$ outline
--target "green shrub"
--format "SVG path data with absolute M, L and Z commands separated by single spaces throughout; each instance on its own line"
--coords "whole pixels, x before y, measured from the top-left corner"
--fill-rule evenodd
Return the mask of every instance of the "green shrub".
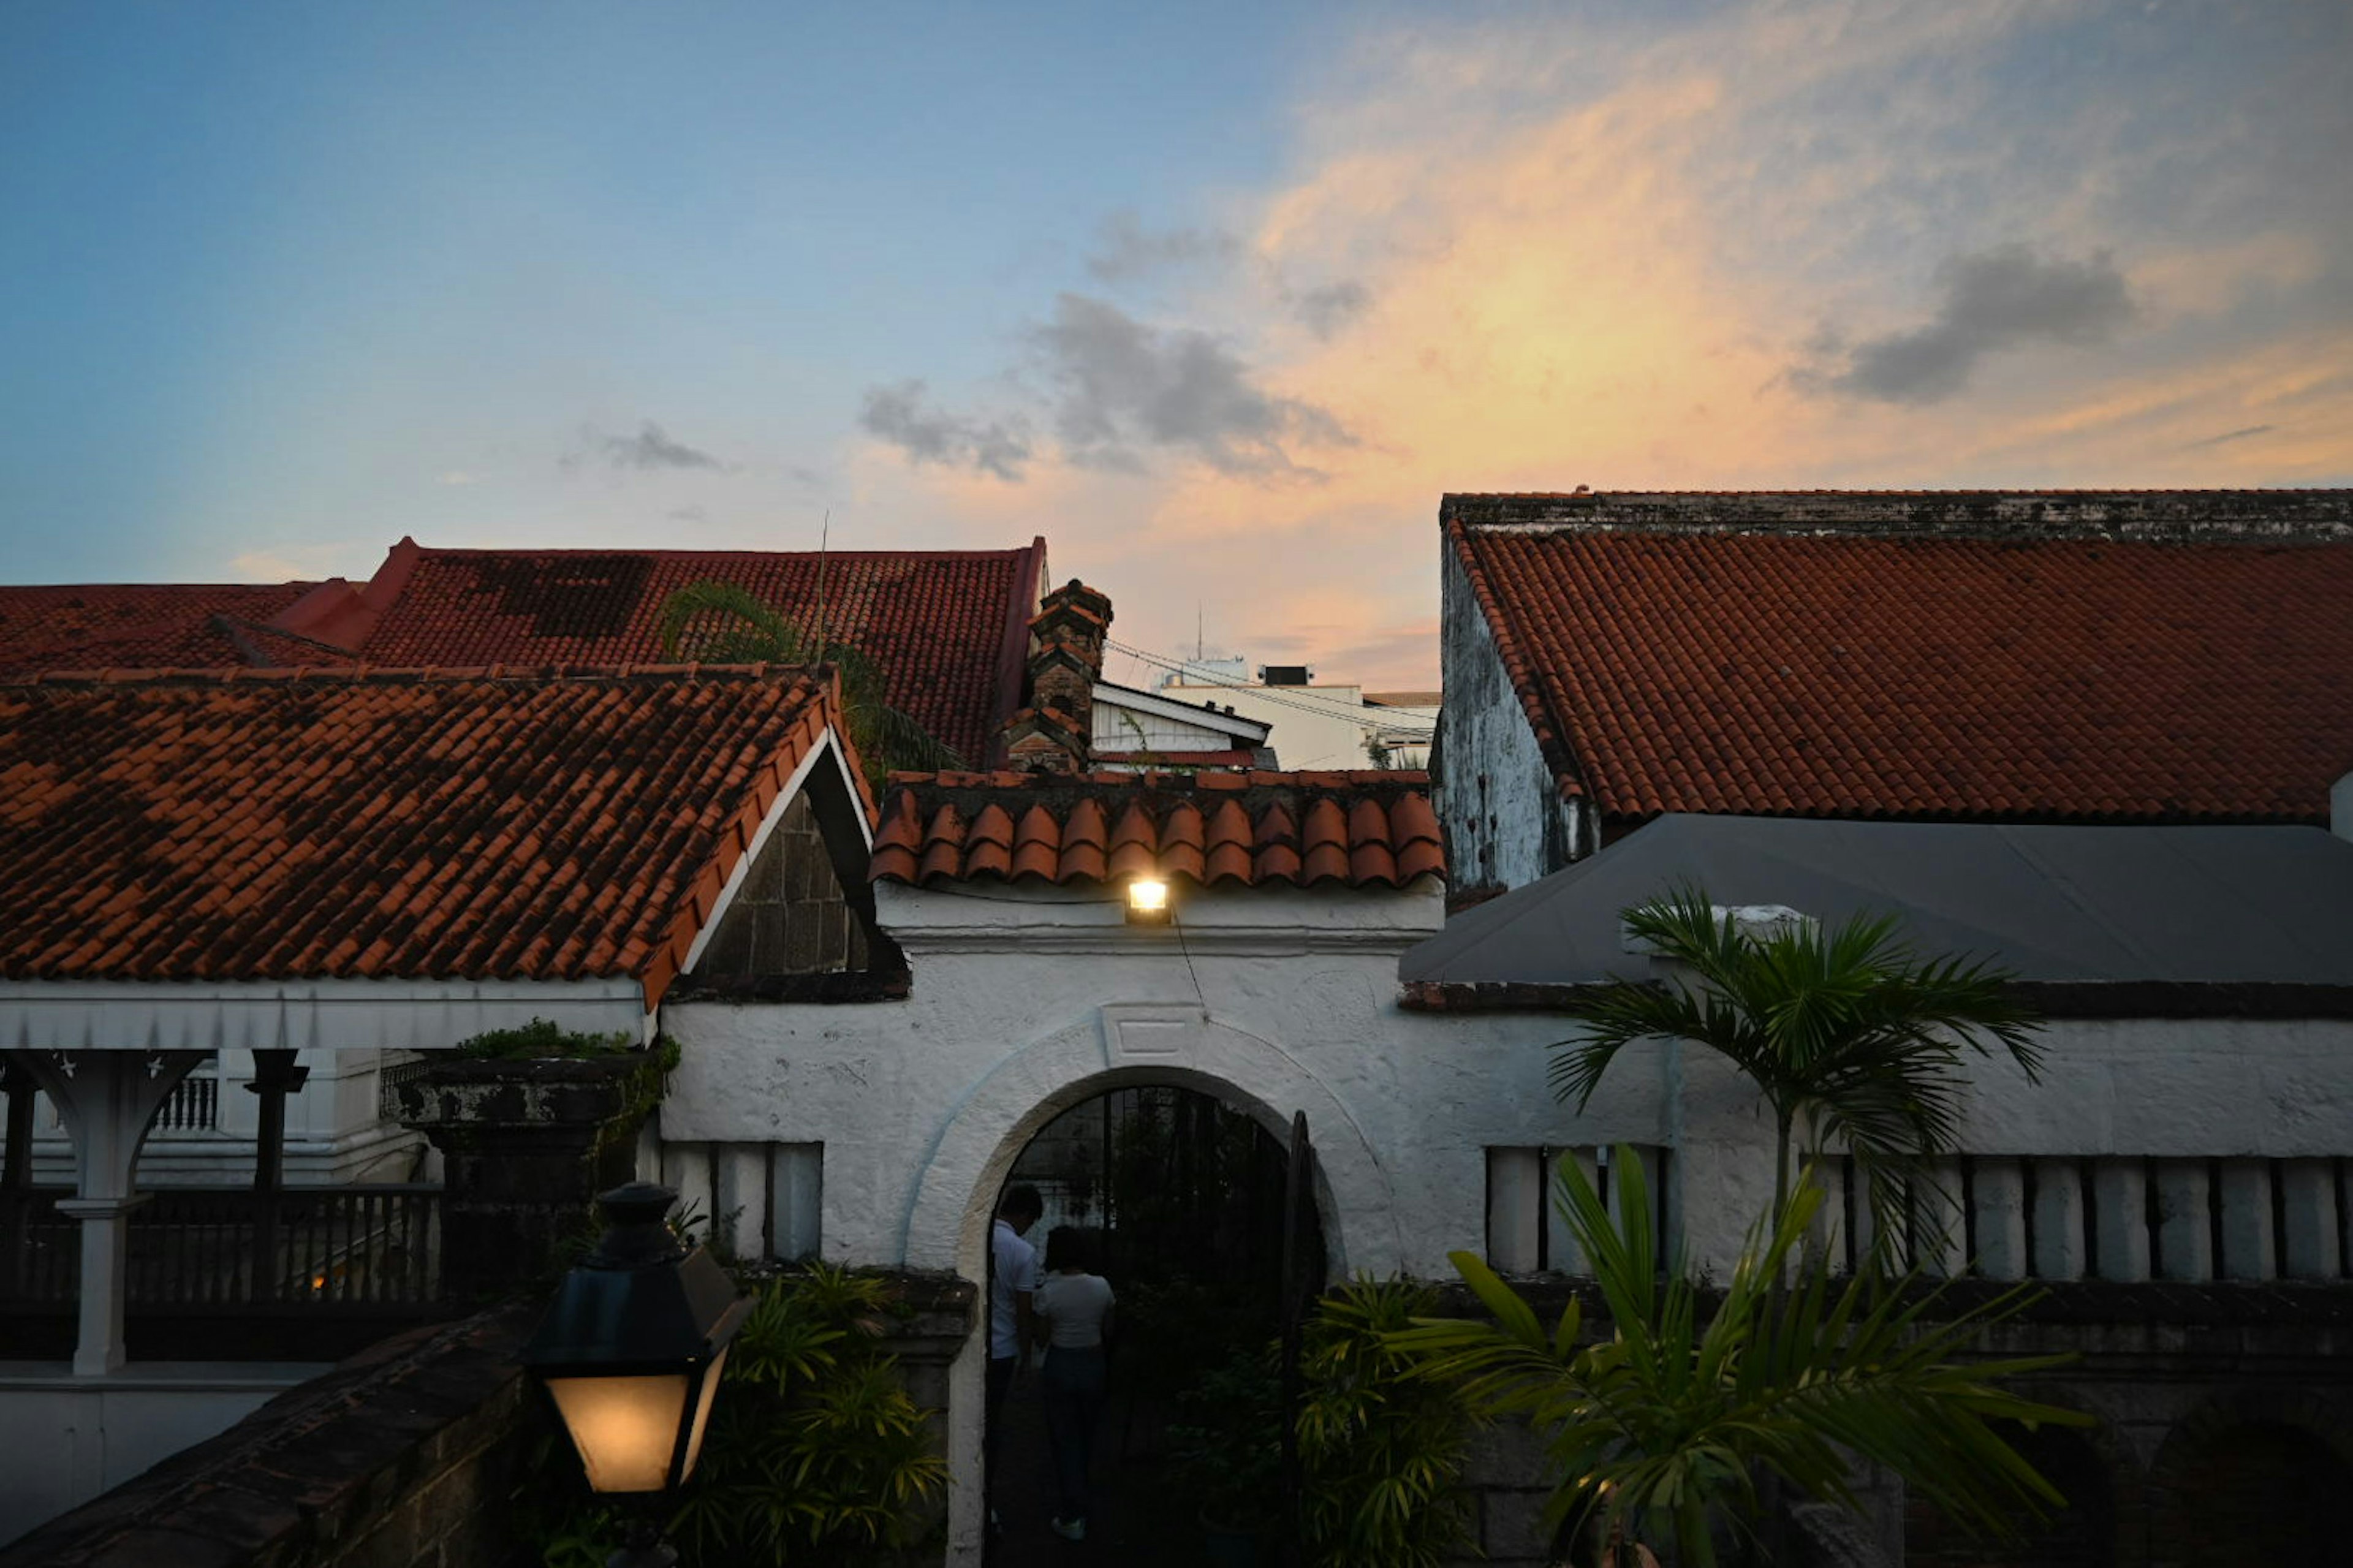
M 1271 1346 L 1238 1352 L 1198 1378 L 1176 1400 L 1180 1422 L 1168 1427 L 1172 1486 L 1208 1522 L 1246 1531 L 1278 1524 L 1282 1508 L 1281 1428 L 1282 1418 L 1282 1387 Z
M 1297 1422 L 1303 1484 L 1301 1523 L 1308 1563 L 1317 1568 L 1429 1568 L 1475 1549 L 1471 1499 L 1459 1482 L 1473 1418 L 1453 1385 L 1414 1375 L 1415 1358 L 1386 1338 L 1439 1310 L 1436 1290 L 1409 1281 L 1359 1279 L 1327 1295 L 1303 1330 L 1301 1367 L 1303 1390 Z
M 635 1042 L 627 1032 L 602 1034 L 565 1029 L 550 1020 L 534 1016 L 522 1026 L 484 1032 L 459 1042 L 452 1049 L 460 1057 L 473 1058 L 588 1058 L 618 1054 L 634 1048 Z
M 948 1479 L 944 1461 L 934 1451 L 925 1416 L 900 1384 L 895 1362 L 877 1342 L 889 1331 L 893 1304 L 886 1282 L 815 1263 L 805 1272 L 766 1284 L 732 1347 L 697 1471 L 673 1501 L 666 1532 L 686 1568 L 715 1568 L 754 1562 L 844 1565 L 871 1562 L 877 1550 L 906 1543 L 916 1508 L 939 1495 Z M 568 1507 L 526 1524 L 547 1568 L 590 1568 L 620 1543 L 625 1521 L 585 1490 L 567 1445 L 559 1436 L 517 1495 L 527 1509 L 548 1490 L 549 1468 L 569 1470 Z

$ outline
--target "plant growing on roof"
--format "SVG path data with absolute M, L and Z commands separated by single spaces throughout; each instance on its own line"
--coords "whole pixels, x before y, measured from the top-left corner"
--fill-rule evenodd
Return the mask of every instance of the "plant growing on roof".
M 1601 1539 L 1662 1546 L 1684 1568 L 1713 1568 L 1719 1524 L 1753 1534 L 1776 1490 L 1854 1509 L 1850 1458 L 1885 1464 L 1947 1512 L 1997 1535 L 2013 1529 L 2017 1510 L 2038 1511 L 2064 1501 L 2001 1437 L 1995 1422 L 2088 1426 L 2092 1419 L 1999 1388 L 2000 1380 L 2061 1363 L 2064 1355 L 1978 1361 L 1970 1352 L 1979 1334 L 2028 1303 L 2024 1287 L 1974 1309 L 1947 1313 L 1915 1273 L 1882 1289 L 1875 1264 L 1836 1282 L 1823 1259 L 1796 1259 L 1823 1194 L 1808 1182 L 1775 1215 L 1757 1221 L 1714 1310 L 1692 1275 L 1658 1258 L 1647 1183 L 1633 1150 L 1620 1150 L 1616 1215 L 1573 1162 L 1561 1167 L 1558 1201 L 1609 1308 L 1609 1338 L 1588 1342 L 1575 1297 L 1551 1328 L 1473 1252 L 1449 1255 L 1494 1321 L 1422 1319 L 1388 1340 L 1428 1377 L 1453 1382 L 1484 1413 L 1528 1418 L 1544 1436 L 1556 1479 L 1546 1515 L 1553 1527 L 1581 1520 Z
M 1961 1052 L 2005 1049 L 2033 1082 L 2042 1059 L 2033 1013 L 2010 996 L 2008 972 L 1964 958 L 1922 958 L 1897 940 L 1892 918 L 1859 915 L 1827 932 L 1810 921 L 1759 935 L 1712 905 L 1703 889 L 1688 887 L 1621 914 L 1627 932 L 1678 965 L 1663 981 L 1612 980 L 1575 999 L 1566 1009 L 1586 1030 L 1581 1037 L 1555 1043 L 1549 1078 L 1556 1094 L 1584 1109 L 1620 1049 L 1644 1039 L 1689 1039 L 1720 1053 L 1757 1086 L 1777 1122 L 1775 1215 L 1788 1205 L 1797 1131 L 1812 1149 L 1837 1139 L 1869 1178 L 1875 1252 L 1904 1233 L 1910 1184 L 1923 1176 L 1926 1158 L 1951 1148 L 1957 1125 Z
M 879 790 L 892 770 L 938 770 L 962 768 L 963 757 L 924 730 L 913 718 L 886 701 L 884 674 L 860 649 L 824 634 L 821 619 L 814 632 L 733 583 L 705 579 L 685 585 L 665 597 L 659 610 L 659 633 L 666 657 L 722 664 L 767 662 L 790 665 L 830 665 L 840 681 L 843 724 L 873 786 Z

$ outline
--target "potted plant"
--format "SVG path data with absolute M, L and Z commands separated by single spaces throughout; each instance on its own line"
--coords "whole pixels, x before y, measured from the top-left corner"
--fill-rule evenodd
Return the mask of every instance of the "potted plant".
M 1268 1349 L 1240 1351 L 1208 1373 L 1177 1400 L 1182 1422 L 1168 1430 L 1173 1484 L 1197 1510 L 1204 1531 L 1206 1561 L 1221 1568 L 1251 1568 L 1261 1560 L 1261 1547 L 1279 1523 L 1283 1506 L 1281 1431 L 1283 1418 L 1281 1385 Z

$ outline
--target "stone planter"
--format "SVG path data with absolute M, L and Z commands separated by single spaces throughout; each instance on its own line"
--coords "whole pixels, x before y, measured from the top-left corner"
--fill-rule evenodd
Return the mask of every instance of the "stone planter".
M 441 1253 L 443 1290 L 458 1300 L 510 1292 L 547 1274 L 562 1241 L 587 1231 L 594 1194 L 633 1179 L 636 1130 L 659 1100 L 663 1060 L 655 1053 L 630 1052 L 583 1058 L 455 1058 L 437 1062 L 385 1088 L 385 1112 L 403 1126 L 423 1132 L 445 1156 Z

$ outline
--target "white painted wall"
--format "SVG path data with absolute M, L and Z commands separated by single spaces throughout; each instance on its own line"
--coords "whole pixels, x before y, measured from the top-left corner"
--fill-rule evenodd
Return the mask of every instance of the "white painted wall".
M 1237 714 L 1271 724 L 1267 744 L 1275 750 L 1279 767 L 1287 770 L 1354 770 L 1372 767 L 1366 740 L 1379 710 L 1363 709 L 1361 686 L 1345 684 L 1286 687 L 1191 685 L 1174 680 L 1160 689 L 1169 698 L 1193 703 L 1211 701 L 1233 708 Z
M 1451 876 L 1457 889 L 1505 889 L 1536 880 L 1587 851 L 1577 802 L 1563 801 L 1461 564 L 1447 549 L 1442 577 L 1442 663 L 1447 692 L 1440 716 L 1440 749 L 1436 806 L 1448 837 Z
M 1097 685 L 1091 708 L 1092 746 L 1096 752 L 1211 752 L 1250 748 L 1262 731 L 1254 730 L 1238 736 L 1235 725 L 1216 723 L 1208 714 L 1187 715 L 1176 701 L 1160 701 L 1148 693 L 1137 699 L 1111 685 Z
M 1333 1270 L 1449 1276 L 1448 1251 L 1482 1247 L 1487 1222 L 1489 1150 L 1630 1143 L 1668 1147 L 1672 1206 L 1690 1256 L 1722 1274 L 1772 1191 L 1772 1129 L 1746 1081 L 1698 1047 L 1645 1047 L 1626 1053 L 1582 1116 L 1554 1100 L 1545 1073 L 1561 1023 L 1540 1014 L 1412 1014 L 1398 1007 L 1397 957 L 1440 922 L 1443 893 L 1434 882 L 1410 890 L 1195 889 L 1172 927 L 1129 926 L 1109 890 L 970 885 L 928 891 L 889 882 L 877 888 L 880 914 L 913 964 L 913 994 L 904 1002 L 828 1007 L 699 1001 L 663 1009 L 683 1057 L 659 1115 L 661 1168 L 717 1171 L 766 1144 L 822 1145 L 819 1214 L 823 1256 L 840 1261 L 939 1268 L 982 1279 L 988 1209 L 1027 1141 L 1065 1109 L 1123 1083 L 1173 1082 L 1222 1094 L 1280 1132 L 1303 1109 L 1318 1147 L 1321 1205 Z M 1979 1070 L 1963 1123 L 1960 1147 L 1978 1156 L 2116 1155 L 2159 1185 L 2188 1174 L 2141 1157 L 2353 1155 L 2353 1022 L 2203 1020 L 2062 1023 L 2048 1031 L 2045 1084 L 2031 1089 L 2006 1064 Z M 983 1352 L 970 1345 L 952 1373 L 951 1459 L 960 1476 L 976 1475 Z M 951 1513 L 954 1561 L 970 1560 L 979 1547 L 977 1489 L 960 1486 Z M 1993 1159 L 1989 1183 L 2011 1170 Z
M 277 1394 L 331 1369 L 326 1363 L 142 1363 L 102 1377 L 76 1377 L 62 1364 L 0 1362 L 0 1431 L 12 1435 L 0 1472 L 0 1545 L 135 1477 L 182 1449 L 216 1436 Z

